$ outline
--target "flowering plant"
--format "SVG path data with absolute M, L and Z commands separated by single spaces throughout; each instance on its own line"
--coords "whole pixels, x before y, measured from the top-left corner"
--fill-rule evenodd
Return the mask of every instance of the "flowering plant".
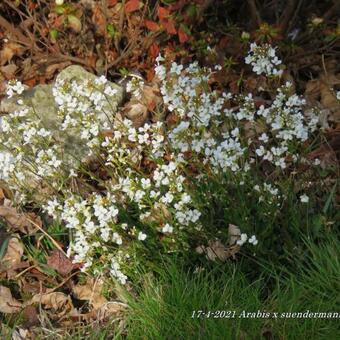
M 68 253 L 77 262 L 82 263 L 82 269 L 95 273 L 107 271 L 123 285 L 133 272 L 136 265 L 159 252 L 186 251 L 194 243 L 209 238 L 212 231 L 207 221 L 211 215 L 222 211 L 224 223 L 229 219 L 239 220 L 252 235 L 257 233 L 249 218 L 251 211 L 242 216 L 233 216 L 232 204 L 225 196 L 240 191 L 261 207 L 261 214 L 266 218 L 272 219 L 283 204 L 288 193 L 273 180 L 262 178 L 259 169 L 265 164 L 277 178 L 304 161 L 303 144 L 315 131 L 318 119 L 315 113 L 304 114 L 305 101 L 295 94 L 289 82 L 280 86 L 272 100 L 264 105 L 258 105 L 252 94 L 238 95 L 211 89 L 209 82 L 211 75 L 221 69 L 218 65 L 214 70 L 202 68 L 196 63 L 185 66 L 173 62 L 167 68 L 162 57 L 158 57 L 155 72 L 160 81 L 160 89 L 165 108 L 170 113 L 165 121 L 147 122 L 137 129 L 131 120 L 112 114 L 109 107 L 110 100 L 116 93 L 104 77 L 82 83 L 57 81 L 52 90 L 59 112 L 52 128 L 28 106 L 2 118 L 0 141 L 4 151 L 0 155 L 1 177 L 16 194 L 17 201 L 22 204 L 33 201 L 49 215 L 69 229 L 71 236 Z M 252 64 L 255 72 L 277 77 L 282 74 L 274 67 L 281 63 L 272 47 L 253 44 L 246 62 Z M 78 136 L 91 159 L 79 159 L 79 153 L 67 143 L 71 136 Z M 246 243 L 256 246 L 260 241 L 253 235 L 248 239 L 247 233 L 242 233 L 235 244 L 240 247 Z M 129 91 L 139 97 L 145 83 L 139 80 L 129 84 Z M 8 89 L 8 96 L 23 93 L 21 83 L 10 83 Z M 213 232 L 229 237 L 222 222 Z M 300 202 L 309 202 L 304 193 Z M 91 168 L 91 162 L 98 165 Z M 224 217 L 225 210 L 230 214 Z

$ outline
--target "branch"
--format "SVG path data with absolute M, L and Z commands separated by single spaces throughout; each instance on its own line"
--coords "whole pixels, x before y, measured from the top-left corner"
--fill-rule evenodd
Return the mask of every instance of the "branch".
M 32 48 L 34 46 L 33 45 L 32 41 L 28 38 L 17 28 L 12 24 L 10 23 L 4 18 L 0 15 L 0 26 L 17 38 L 20 43 L 27 46 L 28 47 Z
M 282 32 L 284 32 L 286 31 L 288 27 L 292 17 L 295 9 L 296 9 L 296 0 L 288 0 L 287 3 L 285 10 L 282 14 L 279 21 L 279 24 L 282 30 Z
M 259 12 L 258 12 L 255 0 L 247 0 L 250 11 L 251 19 L 252 26 L 254 29 L 260 26 L 262 22 Z

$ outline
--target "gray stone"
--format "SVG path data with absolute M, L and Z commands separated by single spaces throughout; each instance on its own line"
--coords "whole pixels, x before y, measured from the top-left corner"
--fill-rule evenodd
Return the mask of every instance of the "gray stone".
M 83 140 L 76 134 L 68 133 L 59 130 L 60 123 L 60 119 L 57 114 L 57 108 L 52 91 L 54 83 L 50 85 L 38 85 L 31 89 L 25 90 L 21 95 L 2 100 L 0 106 L 0 111 L 4 113 L 11 113 L 17 110 L 21 110 L 25 107 L 29 108 L 33 120 L 35 115 L 40 118 L 44 127 L 52 131 L 56 139 L 63 143 L 65 148 L 66 153 L 71 152 L 75 157 L 67 157 L 73 165 L 78 164 L 78 160 L 86 158 L 89 150 Z M 116 95 L 112 96 L 104 106 L 104 110 L 100 112 L 96 112 L 101 122 L 112 122 L 117 114 L 117 110 L 123 99 L 123 88 L 115 83 L 109 82 L 107 84 L 117 91 Z M 88 72 L 82 67 L 77 65 L 73 65 L 66 68 L 57 76 L 57 80 L 61 80 L 68 82 L 75 80 L 79 83 L 88 80 L 93 81 L 98 77 Z M 23 105 L 18 104 L 19 99 L 23 100 Z

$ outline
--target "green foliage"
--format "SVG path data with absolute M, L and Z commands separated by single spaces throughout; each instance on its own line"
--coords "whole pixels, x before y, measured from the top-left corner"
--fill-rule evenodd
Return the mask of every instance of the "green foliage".
M 340 287 L 337 277 L 340 270 L 339 253 L 339 245 L 336 238 L 330 236 L 323 244 L 316 245 L 306 239 L 307 254 L 301 257 L 291 253 L 291 260 L 295 267 L 300 269 L 300 273 L 275 266 L 273 270 L 267 262 L 254 281 L 243 273 L 239 264 L 229 264 L 216 266 L 211 270 L 203 270 L 197 273 L 188 272 L 182 261 L 177 259 L 167 260 L 155 276 L 142 272 L 143 285 L 139 293 L 139 299 L 130 297 L 131 310 L 127 325 L 127 339 L 234 339 L 238 338 L 255 339 L 265 335 L 275 338 L 297 339 L 304 337 L 312 339 L 335 339 L 339 329 L 336 319 L 310 318 L 306 319 L 296 318 L 241 318 L 237 316 L 250 312 L 286 313 L 293 312 L 338 312 L 340 304 L 338 293 Z M 194 311 L 206 311 L 231 311 L 230 316 L 235 312 L 235 318 L 192 317 Z

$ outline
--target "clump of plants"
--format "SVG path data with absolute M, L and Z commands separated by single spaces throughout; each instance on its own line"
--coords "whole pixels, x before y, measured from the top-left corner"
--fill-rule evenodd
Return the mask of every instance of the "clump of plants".
M 15 196 L 18 205 L 33 204 L 69 230 L 70 238 L 67 253 L 84 271 L 105 274 L 125 284 L 138 265 L 157 261 L 157 253 L 194 252 L 195 247 L 217 237 L 238 251 L 243 247 L 267 252 L 280 237 L 279 221 L 287 205 L 311 205 L 308 185 L 303 184 L 303 174 L 296 179 L 293 174 L 298 173 L 301 165 L 314 169 L 320 165 L 318 161 L 305 158 L 319 121 L 316 112 L 305 109 L 305 100 L 295 94 L 291 83 L 281 81 L 282 70 L 275 49 L 269 45 L 258 46 L 253 43 L 246 61 L 258 75 L 264 74 L 267 78 L 266 99 L 260 100 L 249 93 L 235 95 L 213 87 L 211 77 L 222 68 L 218 65 L 214 69 L 202 68 L 196 62 L 186 66 L 158 57 L 155 71 L 159 80 L 166 120 L 155 122 L 147 121 L 137 128 L 132 120 L 111 113 L 107 105 L 116 93 L 104 77 L 82 83 L 57 81 L 53 91 L 58 110 L 55 129 L 50 129 L 32 108 L 26 107 L 2 118 L 0 139 L 2 147 L 0 158 L 1 176 Z M 86 149 L 87 159 L 79 159 L 79 154 L 67 145 L 63 135 L 76 136 Z M 8 95 L 14 96 L 24 91 L 20 82 L 9 82 Z M 143 91 L 143 81 L 129 85 L 130 91 Z M 230 235 L 229 223 L 237 224 L 236 234 Z

